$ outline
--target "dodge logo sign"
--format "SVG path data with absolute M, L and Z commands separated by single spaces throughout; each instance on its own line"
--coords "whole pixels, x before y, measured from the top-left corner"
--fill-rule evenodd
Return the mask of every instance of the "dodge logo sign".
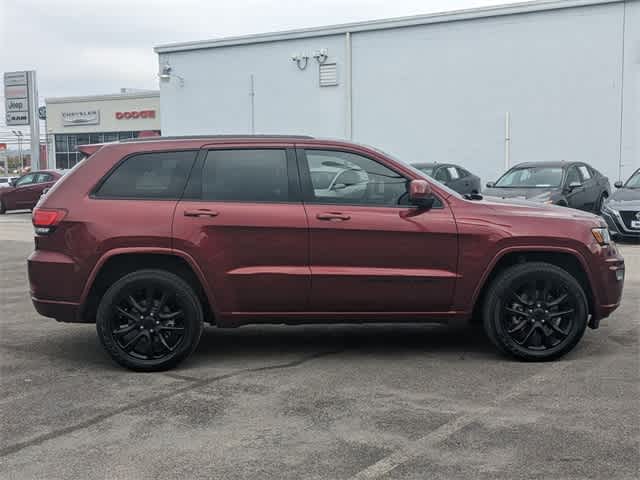
M 118 112 L 115 113 L 115 118 L 119 120 L 124 119 L 136 119 L 140 118 L 144 119 L 151 118 L 155 118 L 155 110 L 144 110 L 140 111 Z

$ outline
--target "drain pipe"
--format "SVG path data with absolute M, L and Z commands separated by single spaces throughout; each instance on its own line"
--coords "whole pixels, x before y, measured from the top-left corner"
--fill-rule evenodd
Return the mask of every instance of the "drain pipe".
M 351 33 L 346 31 L 345 36 L 345 104 L 345 135 L 346 139 L 351 140 L 353 137 L 353 129 L 352 98 L 352 56 Z

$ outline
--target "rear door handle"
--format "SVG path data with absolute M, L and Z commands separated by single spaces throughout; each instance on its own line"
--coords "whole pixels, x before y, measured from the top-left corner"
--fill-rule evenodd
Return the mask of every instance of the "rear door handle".
M 348 215 L 337 212 L 329 212 L 327 213 L 320 213 L 316 215 L 316 218 L 320 220 L 331 221 L 346 221 L 352 218 Z
M 197 209 L 195 210 L 185 210 L 184 212 L 184 216 L 189 217 L 201 217 L 205 216 L 210 217 L 215 217 L 219 215 L 219 212 L 210 210 L 208 209 Z

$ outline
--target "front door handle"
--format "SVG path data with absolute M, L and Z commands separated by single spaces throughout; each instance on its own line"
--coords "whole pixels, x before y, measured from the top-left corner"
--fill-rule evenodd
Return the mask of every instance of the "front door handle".
M 219 215 L 219 212 L 210 210 L 211 209 L 197 209 L 195 210 L 185 210 L 184 212 L 184 216 L 189 217 L 201 217 L 205 216 L 210 217 L 215 217 Z
M 333 221 L 346 221 L 352 218 L 348 215 L 343 214 L 338 212 L 329 212 L 327 213 L 320 213 L 316 215 L 316 218 L 320 220 Z

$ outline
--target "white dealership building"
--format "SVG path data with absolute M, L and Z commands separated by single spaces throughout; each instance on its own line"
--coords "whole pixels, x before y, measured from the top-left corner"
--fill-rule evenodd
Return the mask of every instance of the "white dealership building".
M 162 116 L 161 128 L 164 135 L 227 133 L 286 133 L 350 139 L 376 146 L 408 162 L 455 162 L 481 175 L 484 181 L 495 179 L 505 166 L 524 161 L 577 160 L 589 162 L 613 180 L 624 177 L 640 166 L 640 0 L 545 0 L 495 7 L 280 32 L 158 46 Z
M 48 141 L 49 167 L 62 169 L 71 168 L 81 157 L 75 146 L 86 144 L 107 142 L 133 138 L 143 135 L 160 134 L 160 100 L 158 91 L 124 91 L 117 94 L 75 97 L 46 98 L 46 129 Z

